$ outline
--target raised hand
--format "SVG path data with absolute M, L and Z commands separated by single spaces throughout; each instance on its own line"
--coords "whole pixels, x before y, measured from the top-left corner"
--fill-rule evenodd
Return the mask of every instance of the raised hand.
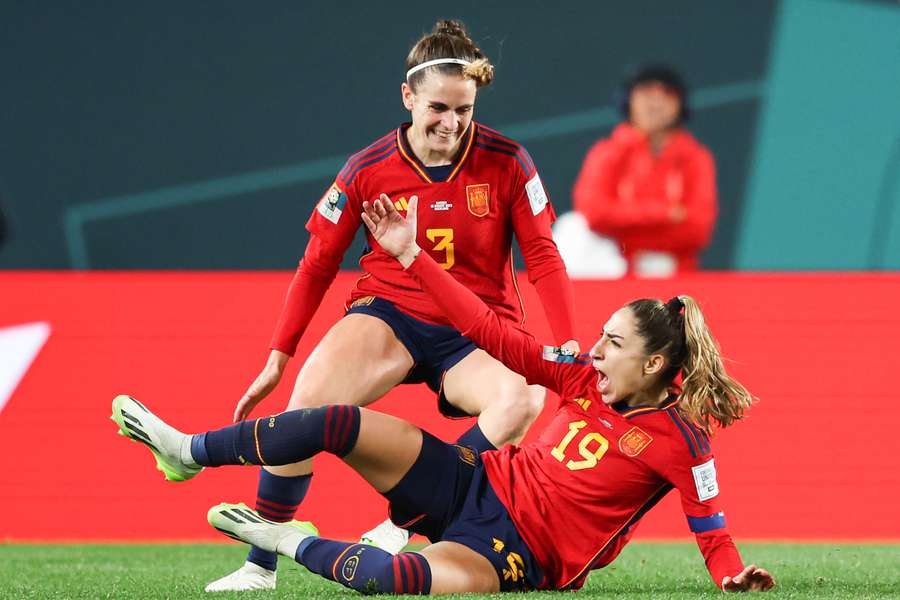
M 756 591 L 769 591 L 775 584 L 774 578 L 764 569 L 759 568 L 754 565 L 748 565 L 743 571 L 732 578 L 728 576 L 724 577 L 722 584 L 723 591 L 728 592 Z
M 416 242 L 417 196 L 412 196 L 408 202 L 407 215 L 405 219 L 396 209 L 393 203 L 387 195 L 382 194 L 373 202 L 364 201 L 361 217 L 374 238 L 385 251 L 398 259 L 405 268 L 413 261 L 420 250 Z

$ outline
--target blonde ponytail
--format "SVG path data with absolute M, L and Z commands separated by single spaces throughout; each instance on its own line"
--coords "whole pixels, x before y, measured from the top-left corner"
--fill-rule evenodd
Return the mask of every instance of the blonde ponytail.
M 754 398 L 742 385 L 726 373 L 718 344 L 707 326 L 702 312 L 698 304 L 691 296 L 678 296 L 684 307 L 683 319 L 686 350 L 682 371 L 682 381 L 679 405 L 681 411 L 690 419 L 710 432 L 714 424 L 725 428 L 744 417 L 744 412 L 753 402 Z
M 726 427 L 743 418 L 744 412 L 754 401 L 754 397 L 738 382 L 726 373 L 718 345 L 707 326 L 702 312 L 697 302 L 691 296 L 683 295 L 672 298 L 666 304 L 657 299 L 640 299 L 627 304 L 635 316 L 637 333 L 643 338 L 646 354 L 662 353 L 666 358 L 667 365 L 660 378 L 667 385 L 672 385 L 680 371 L 682 378 L 678 408 L 685 417 L 711 434 L 715 426 Z

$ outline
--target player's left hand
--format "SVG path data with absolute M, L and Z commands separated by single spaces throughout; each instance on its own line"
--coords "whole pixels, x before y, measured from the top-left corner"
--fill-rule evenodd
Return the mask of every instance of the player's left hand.
M 568 351 L 577 356 L 580 352 L 580 346 L 577 340 L 572 339 L 566 342 L 560 346 L 561 350 Z
M 406 218 L 399 213 L 393 203 L 387 195 L 382 194 L 373 202 L 364 201 L 361 217 L 374 238 L 385 251 L 398 259 L 405 268 L 410 264 L 420 250 L 416 242 L 417 196 L 413 196 L 409 199 Z
M 765 569 L 759 568 L 752 564 L 745 567 L 740 573 L 733 577 L 725 576 L 722 583 L 722 588 L 724 592 L 760 591 L 769 591 L 775 584 L 775 580 Z

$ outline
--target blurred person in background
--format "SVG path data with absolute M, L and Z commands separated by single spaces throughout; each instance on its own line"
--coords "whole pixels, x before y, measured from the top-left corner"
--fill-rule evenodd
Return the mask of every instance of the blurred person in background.
M 699 254 L 710 241 L 717 212 L 717 198 L 714 161 L 711 153 L 684 128 L 689 112 L 686 86 L 678 73 L 664 65 L 648 65 L 641 68 L 622 85 L 620 108 L 625 118 L 613 131 L 611 136 L 600 140 L 588 152 L 573 190 L 574 208 L 578 216 L 570 217 L 569 229 L 582 231 L 582 247 L 569 249 L 561 243 L 560 250 L 572 274 L 621 276 L 627 272 L 639 276 L 660 277 L 696 270 L 699 265 Z M 621 259 L 612 255 L 613 266 L 598 264 L 603 258 L 590 250 L 612 245 L 610 239 L 621 252 Z M 572 235 L 558 230 L 557 239 Z

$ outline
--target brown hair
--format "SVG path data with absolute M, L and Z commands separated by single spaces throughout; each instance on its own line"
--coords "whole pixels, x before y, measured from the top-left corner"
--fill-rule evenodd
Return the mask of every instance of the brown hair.
M 664 382 L 672 384 L 680 371 L 682 379 L 678 408 L 687 418 L 711 434 L 714 425 L 726 427 L 743 418 L 745 409 L 753 403 L 754 397 L 738 382 L 726 373 L 718 344 L 710 332 L 698 303 L 690 296 L 680 295 L 664 303 L 657 299 L 640 299 L 628 304 L 636 319 L 638 333 L 644 341 L 647 354 L 661 353 L 667 358 L 667 365 L 661 376 Z
M 411 49 L 406 60 L 406 70 L 428 61 L 444 58 L 455 58 L 470 61 L 470 65 L 446 64 L 436 65 L 422 69 L 410 76 L 407 82 L 414 92 L 426 76 L 428 71 L 435 70 L 443 74 L 456 74 L 475 81 L 477 88 L 489 85 L 493 79 L 493 66 L 469 36 L 465 27 L 461 22 L 454 20 L 440 20 L 434 26 L 431 32 L 422 36 Z

